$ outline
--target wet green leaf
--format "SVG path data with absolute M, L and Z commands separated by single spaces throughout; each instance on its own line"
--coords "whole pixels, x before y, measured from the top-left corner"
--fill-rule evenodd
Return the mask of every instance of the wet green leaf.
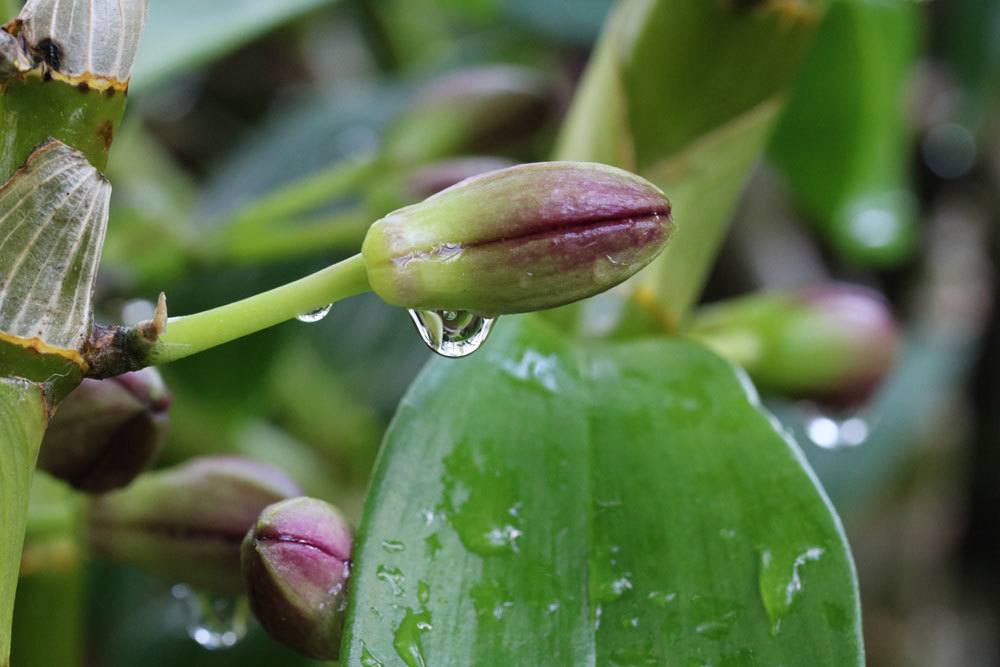
M 470 665 L 862 665 L 858 593 L 852 565 L 840 524 L 797 449 L 759 408 L 754 391 L 729 365 L 692 343 L 673 341 L 580 345 L 563 338 L 535 317 L 504 318 L 487 347 L 467 360 L 431 362 L 403 402 L 385 442 L 356 545 L 352 596 L 344 644 L 345 664 Z

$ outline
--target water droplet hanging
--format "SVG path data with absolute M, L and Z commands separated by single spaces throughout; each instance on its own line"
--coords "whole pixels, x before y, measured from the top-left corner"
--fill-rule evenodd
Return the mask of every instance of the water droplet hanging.
M 410 310 L 410 315 L 422 339 L 431 350 L 444 357 L 457 358 L 468 356 L 477 350 L 489 336 L 496 319 L 467 311 L 422 311 Z

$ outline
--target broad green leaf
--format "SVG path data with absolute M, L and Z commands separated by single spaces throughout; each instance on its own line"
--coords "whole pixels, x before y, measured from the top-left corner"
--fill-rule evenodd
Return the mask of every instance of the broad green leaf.
M 557 159 L 598 160 L 638 172 L 652 180 L 680 203 L 675 212 L 676 231 L 669 250 L 648 269 L 656 284 L 646 284 L 666 322 L 676 325 L 698 297 L 747 176 L 767 141 L 777 110 L 826 8 L 825 0 L 784 3 L 701 2 L 686 0 L 621 0 L 612 13 L 568 115 L 556 152 Z
M 851 558 L 838 520 L 796 447 L 760 408 L 752 387 L 731 366 L 692 343 L 667 340 L 581 346 L 566 339 L 534 317 L 504 319 L 485 350 L 464 361 L 434 360 L 412 387 L 387 435 L 358 536 L 344 647 L 345 665 L 703 665 L 863 665 L 857 590 Z
M 151 0 L 147 29 L 137 62 L 132 90 L 142 92 L 152 89 L 169 78 L 235 49 L 267 31 L 320 7 L 330 4 L 333 0 L 229 0 L 223 2 L 208 2 L 204 0 Z
M 0 377 L 0 444 L 2 451 L 0 458 L 0 665 L 7 667 L 9 658 L 12 614 L 24 536 L 32 474 L 48 415 L 41 386 L 26 381 Z
M 874 0 L 834 0 L 818 33 L 814 50 L 807 57 L 772 142 L 771 155 L 788 180 L 800 205 L 844 258 L 860 263 L 891 264 L 905 258 L 914 248 L 915 199 L 907 180 L 911 157 L 911 136 L 903 115 L 907 81 L 917 55 L 920 11 L 917 3 Z
M 80 351 L 91 328 L 93 315 L 92 294 L 105 234 L 111 186 L 82 154 L 56 140 L 37 150 L 26 165 L 0 191 L 0 332 L 25 339 L 38 338 L 48 346 Z

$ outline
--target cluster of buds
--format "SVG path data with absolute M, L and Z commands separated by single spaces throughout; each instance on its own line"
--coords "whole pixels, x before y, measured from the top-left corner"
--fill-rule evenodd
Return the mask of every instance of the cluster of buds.
M 196 459 L 172 469 L 143 475 L 129 488 L 92 499 L 87 512 L 87 538 L 95 555 L 140 568 L 174 582 L 183 582 L 201 590 L 224 595 L 247 594 L 257 618 L 272 636 L 304 654 L 321 659 L 336 659 L 339 648 L 353 540 L 352 530 L 338 510 L 324 501 L 303 497 L 297 485 L 275 467 L 242 457 L 222 456 Z

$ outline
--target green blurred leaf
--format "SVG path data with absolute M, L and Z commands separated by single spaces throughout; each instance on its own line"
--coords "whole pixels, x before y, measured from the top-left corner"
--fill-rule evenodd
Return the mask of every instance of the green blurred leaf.
M 167 79 L 235 49 L 269 30 L 318 8 L 331 4 L 333 0 L 230 0 L 223 2 L 206 2 L 202 0 L 151 0 L 148 21 L 133 77 L 131 92 L 144 92 L 162 83 Z
M 576 346 L 533 317 L 504 319 L 489 346 L 468 360 L 431 362 L 403 402 L 385 442 L 358 537 L 344 648 L 346 664 L 471 665 L 862 665 L 858 597 L 853 567 L 839 522 L 796 448 L 759 409 L 755 393 L 730 366 L 696 345 L 664 341 Z
M 759 155 L 772 128 L 776 112 L 811 41 L 827 3 L 823 0 L 744 7 L 738 2 L 692 2 L 685 0 L 622 0 L 613 11 L 567 117 L 556 152 L 557 159 L 592 160 L 614 164 L 649 177 L 680 204 L 675 211 L 676 230 L 668 252 L 655 261 L 645 284 L 671 327 L 679 322 L 699 295 L 749 171 Z
M 920 13 L 917 3 L 874 0 L 834 0 L 820 29 L 813 50 L 807 58 L 773 140 L 771 156 L 788 180 L 801 206 L 845 258 L 858 263 L 891 264 L 903 259 L 913 250 L 915 205 L 907 174 L 911 155 L 911 134 L 903 115 L 905 86 L 917 53 Z

